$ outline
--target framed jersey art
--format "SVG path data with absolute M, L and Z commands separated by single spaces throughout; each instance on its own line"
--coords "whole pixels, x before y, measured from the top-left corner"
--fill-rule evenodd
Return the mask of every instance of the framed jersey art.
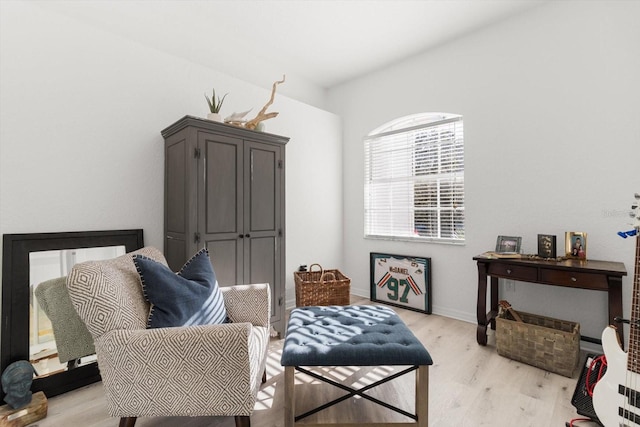
M 429 258 L 384 254 L 371 252 L 370 257 L 370 300 L 426 313 L 431 315 L 431 259 Z

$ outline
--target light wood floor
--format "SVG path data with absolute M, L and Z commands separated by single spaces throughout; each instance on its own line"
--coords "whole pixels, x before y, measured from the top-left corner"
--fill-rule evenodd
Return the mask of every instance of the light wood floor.
M 401 309 L 395 309 L 431 354 L 435 364 L 430 369 L 429 394 L 429 426 L 461 426 L 522 427 L 565 426 L 565 422 L 575 418 L 581 418 L 570 403 L 579 373 L 572 379 L 551 373 L 497 355 L 493 333 L 486 348 L 476 344 L 476 325 L 436 315 L 429 315 Z M 119 420 L 107 417 L 101 382 L 49 399 L 48 417 L 31 426 L 45 427 L 76 426 L 116 427 Z M 283 339 L 272 339 L 267 369 L 268 382 L 262 386 L 251 422 L 253 427 L 283 427 L 283 369 L 280 362 Z M 305 422 L 363 422 L 370 421 L 393 422 L 409 422 L 407 418 L 378 406 L 362 398 L 352 398 L 306 419 Z M 327 384 L 322 384 L 303 375 L 296 374 L 296 409 L 299 414 L 344 393 Z M 414 374 L 412 373 L 370 391 L 371 395 L 395 404 L 409 412 L 413 412 L 414 386 Z M 205 427 L 234 427 L 234 419 L 214 417 L 171 418 L 139 418 L 136 427 Z M 399 368 L 393 367 L 355 368 L 339 368 L 325 374 L 346 384 L 364 386 Z M 575 427 L 597 426 L 591 422 L 575 422 Z M 369 303 L 365 299 L 354 297 L 353 303 Z

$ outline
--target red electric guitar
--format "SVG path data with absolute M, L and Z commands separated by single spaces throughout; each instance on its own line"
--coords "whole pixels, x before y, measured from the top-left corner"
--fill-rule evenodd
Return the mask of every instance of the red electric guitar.
M 640 261 L 640 194 L 635 194 L 636 200 L 633 205 L 631 215 L 634 220 L 634 230 L 618 233 L 621 237 L 636 236 L 636 243 L 634 277 L 630 323 L 629 349 L 626 353 L 622 350 L 617 336 L 615 327 L 610 326 L 605 329 L 602 335 L 602 345 L 607 361 L 607 370 L 605 375 L 596 383 L 593 394 L 593 405 L 600 422 L 606 427 L 640 427 Z

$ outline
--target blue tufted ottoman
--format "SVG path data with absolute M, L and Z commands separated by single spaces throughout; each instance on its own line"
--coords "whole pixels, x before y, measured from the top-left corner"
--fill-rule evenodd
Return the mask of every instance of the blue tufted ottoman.
M 374 423 L 377 427 L 405 425 L 424 427 L 428 426 L 428 366 L 433 363 L 429 353 L 392 309 L 382 306 L 362 305 L 364 306 L 329 306 L 296 308 L 291 311 L 282 352 L 281 363 L 285 368 L 285 427 L 292 427 L 301 419 L 355 395 L 357 395 L 400 413 L 415 421 L 407 423 Z M 324 377 L 303 367 L 318 366 L 379 366 L 381 365 L 410 365 L 407 369 L 357 390 Z M 296 370 L 350 392 L 348 394 L 298 416 L 295 415 L 294 387 L 294 377 Z M 405 374 L 416 370 L 416 393 L 415 414 L 409 413 L 365 394 L 364 391 Z

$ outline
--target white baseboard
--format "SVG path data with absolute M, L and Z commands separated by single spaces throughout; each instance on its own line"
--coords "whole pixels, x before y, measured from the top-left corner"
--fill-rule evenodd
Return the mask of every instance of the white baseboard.
M 477 324 L 476 314 L 471 314 L 463 311 L 445 308 L 437 306 L 432 306 L 432 313 L 435 314 L 451 318 L 469 323 Z

